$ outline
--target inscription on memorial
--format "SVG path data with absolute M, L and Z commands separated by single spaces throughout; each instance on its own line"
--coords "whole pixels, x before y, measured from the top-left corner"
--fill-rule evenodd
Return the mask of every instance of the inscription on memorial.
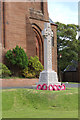
M 47 50 L 47 55 L 45 55 L 44 59 L 44 63 L 47 59 L 47 61 L 46 63 L 48 63 L 44 65 L 47 66 L 47 70 L 52 70 L 52 40 L 51 42 L 53 35 L 53 33 L 51 29 L 50 24 L 47 24 L 47 26 L 45 26 L 45 28 L 42 33 L 46 43 L 47 43 L 47 46 L 44 47 L 46 47 L 45 50 Z M 45 66 L 45 68 L 46 68 L 46 67 Z

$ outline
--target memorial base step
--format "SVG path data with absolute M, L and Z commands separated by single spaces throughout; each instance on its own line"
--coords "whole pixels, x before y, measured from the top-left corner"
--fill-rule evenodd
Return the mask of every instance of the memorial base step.
M 45 84 L 49 86 L 50 84 L 55 85 L 61 85 L 61 82 L 58 82 L 58 80 L 57 73 L 54 71 L 43 71 L 40 73 L 39 82 L 36 84 L 42 84 L 40 85 Z

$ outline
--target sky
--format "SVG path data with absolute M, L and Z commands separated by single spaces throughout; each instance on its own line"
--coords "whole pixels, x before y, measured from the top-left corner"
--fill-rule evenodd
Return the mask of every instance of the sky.
M 52 22 L 57 22 L 58 21 L 65 24 L 74 24 L 78 25 L 78 1 L 80 0 L 48 0 L 48 7 L 49 17 L 54 21 Z

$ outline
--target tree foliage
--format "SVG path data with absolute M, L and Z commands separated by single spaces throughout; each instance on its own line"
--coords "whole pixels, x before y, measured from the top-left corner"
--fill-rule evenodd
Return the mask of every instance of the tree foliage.
M 58 44 L 57 42 L 58 47 L 57 45 L 58 51 L 58 59 L 59 57 L 58 61 L 59 59 L 58 63 L 59 61 L 59 66 L 62 72 L 68 65 L 72 64 L 71 60 L 72 61 L 73 60 L 78 61 L 78 57 L 79 47 L 79 41 L 80 40 L 76 39 L 77 33 L 79 30 L 79 26 L 74 24 L 68 24 L 66 25 L 59 22 L 56 22 L 57 26 L 58 24 L 57 33 L 57 40 Z M 59 56 L 62 55 L 62 56 L 60 59 Z
M 25 68 L 23 71 L 23 75 L 26 77 L 39 77 L 40 72 L 43 70 L 43 66 L 39 60 L 39 58 L 37 56 L 33 57 L 31 56 L 28 63 L 28 68 Z
M 22 69 L 25 69 L 28 65 L 28 58 L 25 52 L 21 47 L 17 46 L 13 49 L 12 50 L 8 50 L 5 56 L 6 56 L 6 64 L 12 72 L 12 75 L 18 76 L 22 73 L 20 73 Z
M 2 77 L 4 77 L 2 78 L 7 77 L 11 75 L 11 72 L 5 64 L 1 63 L 0 64 L 0 78 Z
M 29 71 L 34 72 L 35 72 L 37 78 L 38 77 L 39 77 L 40 72 L 43 70 L 43 66 L 39 60 L 39 59 L 36 55 L 35 57 L 31 57 L 29 61 L 28 67 L 29 69 Z
M 12 50 L 7 51 L 6 56 L 7 62 L 11 64 L 9 65 L 13 64 L 11 65 L 16 65 L 18 67 L 22 69 L 27 67 L 28 65 L 28 58 L 25 52 L 21 47 L 17 46 Z

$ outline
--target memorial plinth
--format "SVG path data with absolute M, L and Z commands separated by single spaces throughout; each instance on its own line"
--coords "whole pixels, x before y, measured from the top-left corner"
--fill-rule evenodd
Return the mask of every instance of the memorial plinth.
M 44 83 L 48 85 L 49 87 L 50 84 L 55 85 L 59 85 L 62 83 L 58 82 L 57 72 L 56 74 L 56 72 L 52 70 L 52 41 L 53 33 L 51 29 L 50 23 L 45 23 L 44 26 L 44 31 L 43 29 L 42 33 L 44 40 L 44 69 L 40 74 L 39 80 L 38 84 L 44 84 Z

